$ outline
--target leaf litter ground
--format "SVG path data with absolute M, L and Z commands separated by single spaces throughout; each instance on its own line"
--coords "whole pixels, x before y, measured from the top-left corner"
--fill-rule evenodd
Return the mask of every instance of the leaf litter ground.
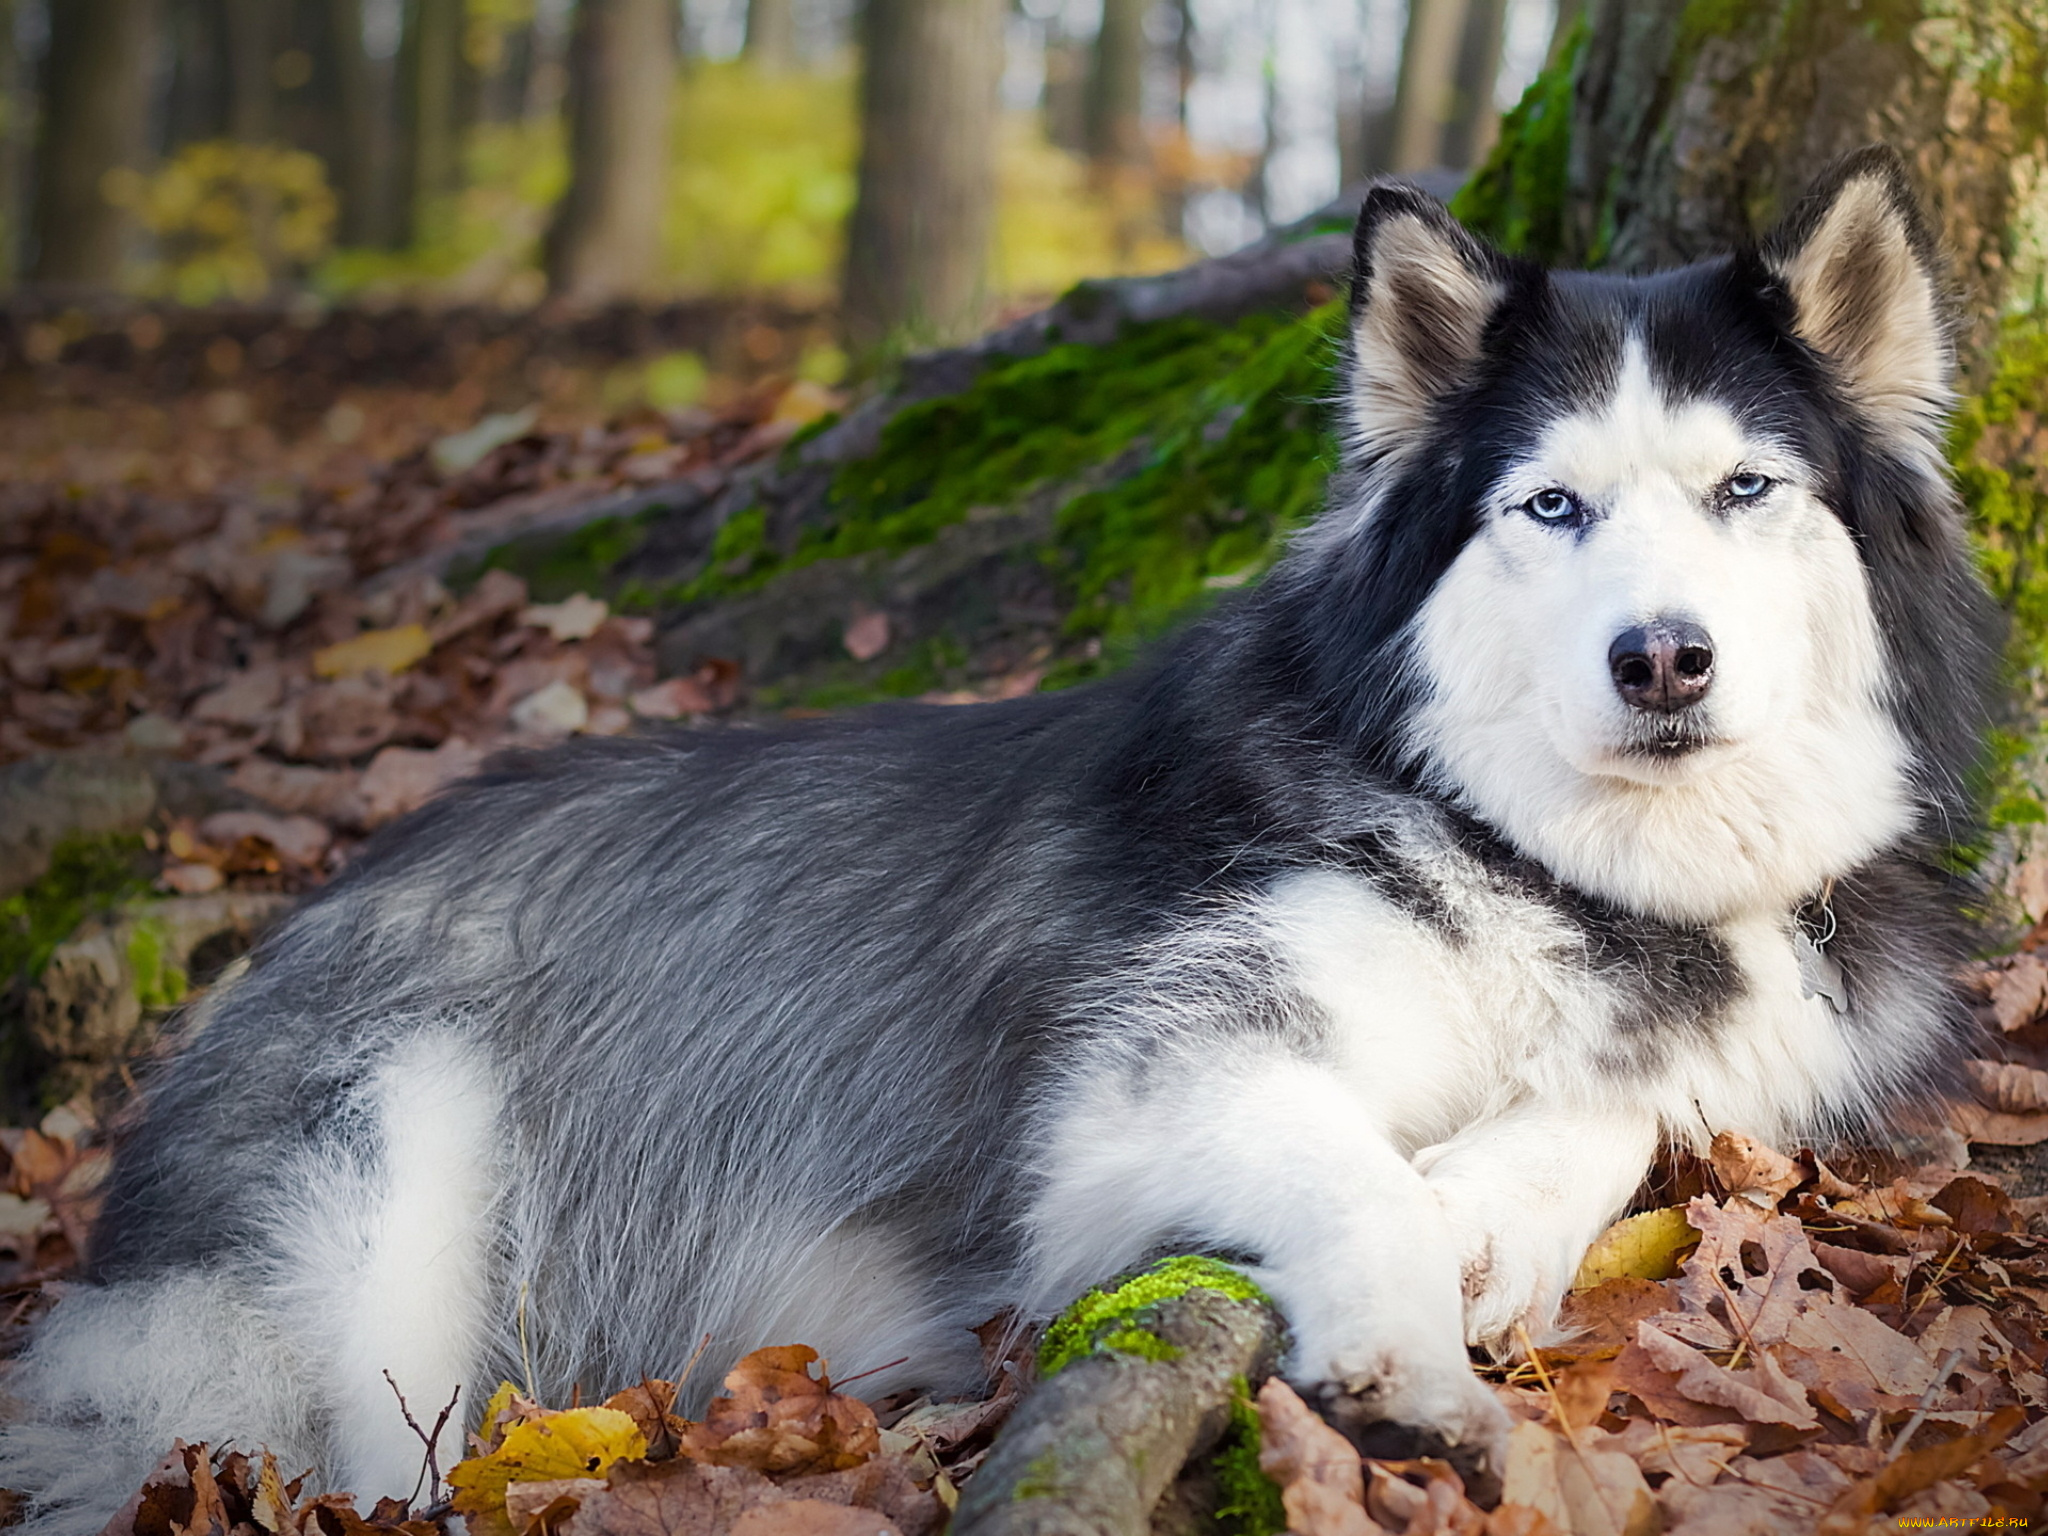
M 172 448 L 100 472 L 16 473 L 0 498 L 0 610 L 10 636 L 0 677 L 0 761 L 84 748 L 165 752 L 214 766 L 258 806 L 152 827 L 154 879 L 167 893 L 306 889 L 342 868 L 359 838 L 474 766 L 491 747 L 731 710 L 741 683 L 729 666 L 658 680 L 649 625 L 583 593 L 543 603 L 501 570 L 457 596 L 419 558 L 513 510 L 696 475 L 708 486 L 771 452 L 832 401 L 787 382 L 730 395 L 719 412 L 642 413 L 602 426 L 542 428 L 513 416 L 424 434 L 401 402 L 355 431 L 383 454 L 282 445 L 201 411 Z M 1850 1532 L 2039 1522 L 2048 1485 L 2048 1199 L 2009 1196 L 1999 1177 L 2048 1136 L 2048 931 L 1970 975 L 1993 1046 L 1968 1068 L 1974 1097 L 1911 1139 L 1919 1154 L 1781 1152 L 1724 1134 L 1706 1159 L 1676 1158 L 1589 1255 L 1557 1335 L 1487 1373 L 1515 1420 L 1499 1505 L 1483 1511 L 1445 1463 L 1364 1461 L 1276 1379 L 1257 1390 L 1265 1469 L 1300 1536 Z M 999 1388 L 985 1401 L 861 1403 L 796 1342 L 747 1356 L 700 1424 L 673 1415 L 674 1384 L 649 1380 L 599 1404 L 539 1405 L 508 1386 L 491 1399 L 461 1463 L 423 1469 L 416 1497 L 360 1510 L 347 1494 L 314 1495 L 258 1447 L 175 1445 L 109 1532 L 436 1533 L 714 1533 L 827 1536 L 936 1531 L 1026 1382 L 1029 1347 L 990 1360 Z M 83 1255 L 106 1148 L 92 1099 L 80 1098 L 0 1138 L 0 1350 L 10 1351 Z

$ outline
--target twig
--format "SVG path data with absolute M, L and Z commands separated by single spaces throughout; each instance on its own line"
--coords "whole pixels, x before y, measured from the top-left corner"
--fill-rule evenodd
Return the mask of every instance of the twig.
M 1897 1459 L 1905 1450 L 1910 1440 L 1929 1416 L 1935 1394 L 1960 1361 L 1963 1351 L 1958 1347 L 1948 1351 L 1939 1364 L 1934 1377 L 1924 1391 L 1915 1411 L 1901 1429 L 1886 1457 L 1887 1462 Z
M 457 1384 L 450 1399 L 437 1416 L 431 1435 L 422 1429 L 411 1413 L 405 1398 L 388 1369 L 381 1372 L 395 1395 L 406 1423 L 425 1446 L 425 1457 L 421 1472 L 407 1501 L 408 1509 L 419 1494 L 423 1483 L 427 1484 L 429 1492 L 438 1500 L 442 1479 L 438 1469 L 438 1438 L 459 1401 L 461 1385 Z
M 711 1342 L 712 1335 L 708 1330 L 700 1339 L 694 1351 L 675 1380 L 674 1385 L 677 1400 L 680 1400 L 682 1389 Z
M 835 1390 L 851 1383 L 890 1369 L 907 1362 L 910 1357 L 900 1357 L 900 1358 L 849 1377 L 845 1377 L 834 1384 Z

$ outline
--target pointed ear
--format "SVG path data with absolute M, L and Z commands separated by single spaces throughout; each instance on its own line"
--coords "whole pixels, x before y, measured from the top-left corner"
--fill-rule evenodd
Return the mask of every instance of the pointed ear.
M 1414 431 L 1424 424 L 1431 406 L 1467 378 L 1479 357 L 1486 327 L 1507 294 L 1504 261 L 1461 227 L 1440 202 L 1413 187 L 1383 182 L 1368 191 L 1355 229 L 1350 314 L 1351 343 L 1345 405 L 1355 444 L 1367 463 L 1399 452 Z
M 1829 361 L 1845 392 L 1885 430 L 1909 432 L 1938 447 L 1951 395 L 1954 348 L 1939 259 L 1900 158 L 1889 146 L 1873 145 L 1850 155 L 1826 173 L 1763 248 L 1765 264 L 1791 299 L 1793 332 Z

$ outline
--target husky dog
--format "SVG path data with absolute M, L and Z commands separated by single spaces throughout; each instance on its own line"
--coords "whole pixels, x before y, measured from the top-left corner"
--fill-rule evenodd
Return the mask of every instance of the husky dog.
M 0 1461 L 44 1534 L 95 1529 L 176 1437 L 263 1445 L 359 1497 L 408 1493 L 422 1462 L 384 1372 L 418 1410 L 525 1375 L 552 1400 L 673 1373 L 708 1332 L 700 1385 L 756 1345 L 803 1340 L 881 1391 L 972 1387 L 982 1370 L 971 1328 L 1006 1306 L 1032 1317 L 1161 1250 L 1241 1254 L 1291 1324 L 1287 1374 L 1364 1439 L 1395 1424 L 1484 1457 L 1506 1425 L 1467 1356 L 1545 1329 L 1587 1243 L 1627 1204 L 1658 1144 L 1735 1128 L 1769 1140 L 1842 1134 L 1941 1084 L 1969 1026 L 1947 978 L 1965 939 L 1946 851 L 1963 835 L 1995 635 L 1940 454 L 1953 351 L 1933 249 L 1895 156 L 1870 149 L 1842 163 L 1762 246 L 1648 278 L 1553 272 L 1494 253 L 1416 190 L 1379 185 L 1360 213 L 1341 414 L 1348 459 L 1323 515 L 1262 583 L 1123 676 L 1083 689 L 964 709 L 902 709 L 796 729 L 686 733 L 504 757 L 400 826 L 260 946 L 248 971 L 195 1018 L 117 1158 L 86 1281 L 62 1298 L 5 1384 L 21 1409 Z

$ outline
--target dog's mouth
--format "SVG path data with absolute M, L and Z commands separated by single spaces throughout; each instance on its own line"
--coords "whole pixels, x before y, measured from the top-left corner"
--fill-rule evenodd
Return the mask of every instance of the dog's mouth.
M 1673 762 L 1689 758 L 1717 744 L 1719 739 L 1702 720 L 1687 714 L 1677 714 L 1654 719 L 1631 720 L 1618 747 L 1618 756 L 1638 762 Z

